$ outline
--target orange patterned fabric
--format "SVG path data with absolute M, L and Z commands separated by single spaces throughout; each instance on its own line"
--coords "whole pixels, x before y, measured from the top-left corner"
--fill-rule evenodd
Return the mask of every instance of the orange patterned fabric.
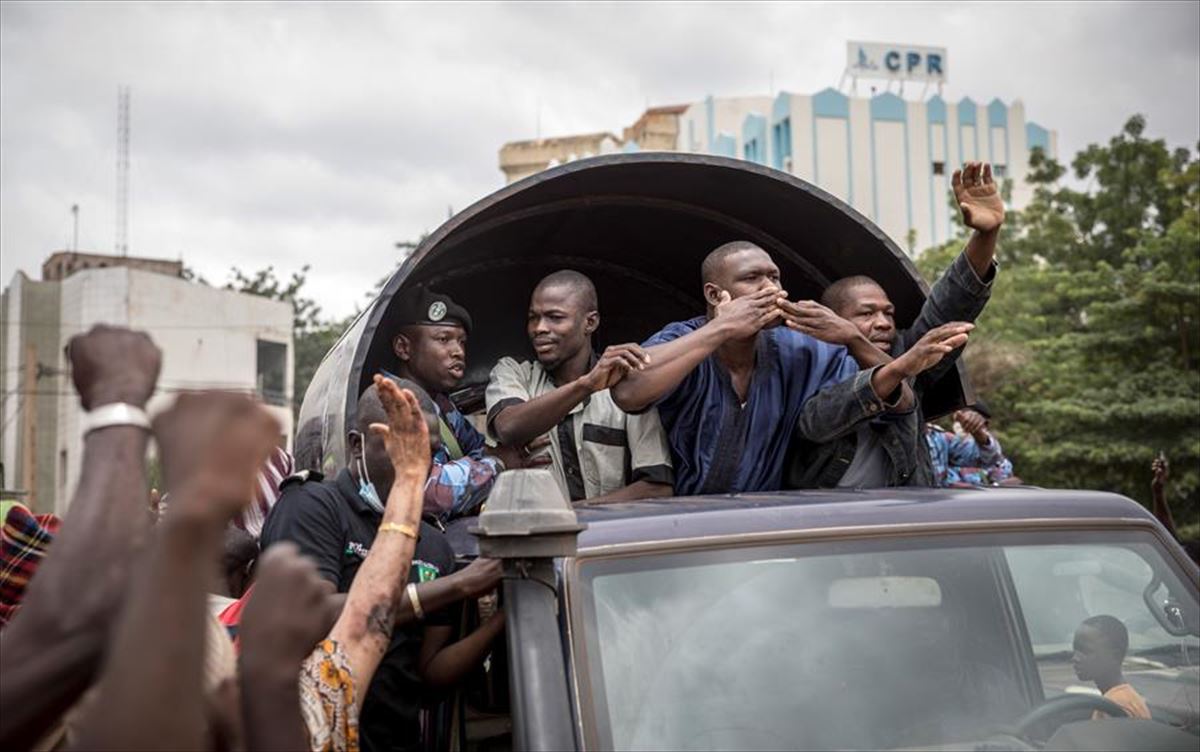
M 317 646 L 302 666 L 300 677 L 300 696 L 301 712 L 306 724 L 312 752 L 360 752 L 358 718 L 354 681 L 346 652 L 336 641 L 325 639 Z

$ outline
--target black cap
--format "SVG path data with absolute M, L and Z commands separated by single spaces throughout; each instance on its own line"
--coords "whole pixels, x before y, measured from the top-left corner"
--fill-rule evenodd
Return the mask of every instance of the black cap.
M 397 311 L 397 325 L 425 325 L 458 324 L 469 334 L 472 327 L 471 317 L 466 309 L 456 303 L 448 296 L 429 290 L 421 285 L 402 292 Z

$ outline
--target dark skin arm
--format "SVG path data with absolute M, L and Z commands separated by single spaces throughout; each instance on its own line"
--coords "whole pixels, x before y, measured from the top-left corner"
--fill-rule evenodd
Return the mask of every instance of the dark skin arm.
M 952 187 L 965 224 L 974 230 L 965 250 L 965 255 L 979 279 L 987 279 L 992 267 L 1000 229 L 1005 217 L 1005 211 L 998 187 L 993 179 L 991 165 L 978 162 L 969 162 L 960 170 L 955 170 L 952 176 Z
M 443 647 L 453 633 L 450 627 L 440 626 L 426 628 L 418 661 L 423 680 L 433 689 L 443 689 L 456 684 L 482 661 L 495 639 L 504 629 L 504 611 L 497 611 L 468 636 L 447 647 Z
M 208 739 L 203 682 L 206 589 L 217 567 L 225 524 L 252 498 L 256 473 L 273 447 L 279 423 L 247 397 L 239 394 L 182 394 L 173 408 L 155 420 L 155 435 L 162 452 L 168 485 L 175 490 L 172 508 L 161 523 L 143 568 L 138 571 L 117 624 L 100 680 L 97 699 L 80 723 L 78 749 L 200 749 Z
M 766 288 L 730 301 L 728 293 L 722 293 L 722 301 L 716 308 L 715 314 L 705 325 L 679 338 L 644 349 L 649 359 L 643 370 L 629 373 L 618 383 L 612 387 L 611 395 L 615 403 L 625 412 L 639 412 L 671 392 L 706 358 L 728 341 L 751 339 L 765 326 L 779 318 L 781 314 L 776 303 L 785 294 L 777 288 Z
M 649 359 L 644 350 L 636 344 L 625 344 L 608 347 L 591 370 L 582 376 L 558 387 L 552 391 L 522 403 L 508 406 L 493 418 L 492 428 L 501 444 L 522 446 L 553 429 L 562 422 L 574 407 L 591 395 L 614 386 L 629 372 L 643 370 Z
M 1171 511 L 1165 497 L 1165 485 L 1169 477 L 1169 465 L 1165 456 L 1160 453 L 1152 463 L 1152 479 L 1151 483 L 1152 499 L 1152 513 L 1176 540 L 1179 539 Z
M 271 547 L 260 559 L 255 594 L 247 605 L 240 632 L 242 651 L 240 663 L 241 704 L 248 750 L 302 750 L 310 748 L 310 742 L 299 704 L 299 675 L 301 664 L 328 630 L 327 604 L 325 586 L 312 561 L 300 555 L 293 543 L 280 543 Z
M 781 301 L 779 305 L 783 313 L 784 322 L 789 328 L 828 343 L 845 346 L 862 370 L 890 364 L 893 358 L 870 342 L 853 323 L 839 316 L 831 309 L 814 301 Z M 901 412 L 911 409 L 916 399 L 909 384 L 903 381 L 901 397 L 893 410 Z
M 672 486 L 668 484 L 639 480 L 613 492 L 581 501 L 576 503 L 599 504 L 653 498 L 659 498 L 673 495 L 674 491 Z
M 459 572 L 417 584 L 417 592 L 424 614 L 433 613 L 460 601 L 479 598 L 495 588 L 501 577 L 501 562 L 497 559 L 477 558 Z M 418 620 L 405 587 L 402 591 L 394 616 L 396 627 Z M 344 605 L 346 595 L 335 593 L 336 584 L 322 579 L 321 585 L 325 592 L 327 602 L 334 613 L 339 613 Z
M 144 546 L 152 521 L 147 502 L 145 456 L 149 435 L 143 428 L 116 426 L 93 431 L 85 437 L 80 481 L 64 524 L 28 589 L 21 609 L 0 637 L 0 748 L 17 749 L 30 747 L 78 698 L 95 676 L 115 613 L 122 602 L 135 553 Z M 119 401 L 142 407 L 153 393 L 160 367 L 160 352 L 144 334 L 101 326 L 73 339 L 69 348 L 73 379 L 85 410 Z

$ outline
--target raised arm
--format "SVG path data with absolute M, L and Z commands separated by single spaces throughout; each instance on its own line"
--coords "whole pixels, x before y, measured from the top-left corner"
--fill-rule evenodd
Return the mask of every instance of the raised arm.
M 370 426 L 371 432 L 383 439 L 395 471 L 395 479 L 390 490 L 379 531 L 347 594 L 344 607 L 329 636 L 345 651 L 356 686 L 364 691 L 355 694 L 359 705 L 390 641 L 401 592 L 407 579 L 420 522 L 423 491 L 430 461 L 428 428 L 415 396 L 378 374 L 374 383 L 389 420 L 387 425 L 375 423 Z
M 831 309 L 814 301 L 785 301 L 780 302 L 785 324 L 792 329 L 828 343 L 844 346 L 861 369 L 867 370 L 886 365 L 892 362 L 891 356 L 876 347 L 854 324 L 839 316 Z M 891 410 L 903 412 L 911 409 L 915 403 L 915 397 L 907 382 L 902 381 L 900 398 L 887 405 Z
M 165 476 L 174 500 L 151 544 L 145 566 L 137 572 L 110 645 L 95 702 L 80 723 L 79 749 L 200 749 L 207 741 L 203 689 L 206 589 L 216 571 L 223 527 L 252 499 L 257 472 L 274 445 L 280 426 L 269 414 L 243 395 L 209 393 L 181 395 L 173 408 L 155 419 L 155 435 L 164 460 Z
M 0 749 L 26 749 L 73 704 L 94 677 L 117 610 L 122 602 L 135 552 L 144 545 L 153 519 L 148 506 L 145 455 L 149 432 L 134 426 L 114 426 L 93 430 L 85 436 L 80 479 L 61 530 L 25 594 L 21 609 L 0 636 Z M 68 353 L 73 380 L 85 411 L 109 404 L 126 403 L 142 409 L 155 389 L 162 355 L 145 334 L 98 325 L 86 334 L 72 338 Z
M 777 303 L 782 292 L 775 288 L 765 288 L 760 291 L 731 300 L 727 292 L 722 292 L 722 302 L 717 306 L 716 316 L 699 328 L 675 339 L 644 348 L 648 359 L 644 369 L 629 373 L 610 390 L 615 403 L 625 412 L 640 412 L 669 394 L 705 359 L 727 341 L 750 338 L 781 315 Z
M 901 349 L 906 349 L 931 329 L 953 321 L 974 322 L 982 312 L 990 297 L 996 268 L 994 261 L 997 242 L 1005 214 L 998 188 L 993 179 L 990 166 L 972 161 L 953 174 L 952 185 L 964 222 L 973 232 L 964 251 L 934 284 L 916 319 L 910 327 L 901 333 Z M 959 353 L 955 353 L 921 376 L 918 388 L 934 383 L 953 367 Z
M 934 366 L 951 352 L 965 344 L 973 325 L 957 322 L 930 331 L 913 347 L 890 362 L 860 372 L 851 378 L 823 389 L 806 402 L 797 425 L 798 434 L 807 440 L 820 443 L 833 440 L 849 433 L 866 420 L 881 416 L 887 410 L 896 410 L 901 385 Z
M 328 631 L 328 581 L 321 578 L 313 562 L 301 554 L 294 543 L 284 542 L 270 547 L 259 559 L 253 597 L 248 602 L 238 631 L 242 648 L 239 666 L 240 700 L 247 747 L 254 752 L 310 749 L 310 742 L 299 704 L 299 676 L 302 661 L 309 656 L 314 646 Z
M 579 404 L 591 395 L 612 387 L 630 372 L 643 370 L 650 359 L 638 344 L 623 344 L 608 347 L 588 373 L 547 393 L 531 399 L 513 396 L 501 397 L 489 412 L 489 425 L 497 440 L 502 444 L 522 446 L 553 429 Z M 509 380 L 500 371 L 502 367 L 499 363 L 492 376 L 494 384 L 498 379 Z
M 1005 217 L 1005 210 L 998 187 L 994 181 L 990 163 L 968 162 L 962 170 L 955 170 L 952 176 L 952 187 L 965 224 L 974 230 L 964 252 L 979 280 L 987 280 L 991 273 L 999 232 Z

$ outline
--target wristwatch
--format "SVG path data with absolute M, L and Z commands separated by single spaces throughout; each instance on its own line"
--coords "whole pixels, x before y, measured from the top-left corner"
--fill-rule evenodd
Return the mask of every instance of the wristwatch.
M 134 426 L 150 432 L 151 428 L 150 421 L 145 411 L 141 408 L 131 404 L 118 402 L 104 405 L 83 414 L 81 423 L 82 435 L 86 436 L 90 432 L 100 429 L 115 426 Z

